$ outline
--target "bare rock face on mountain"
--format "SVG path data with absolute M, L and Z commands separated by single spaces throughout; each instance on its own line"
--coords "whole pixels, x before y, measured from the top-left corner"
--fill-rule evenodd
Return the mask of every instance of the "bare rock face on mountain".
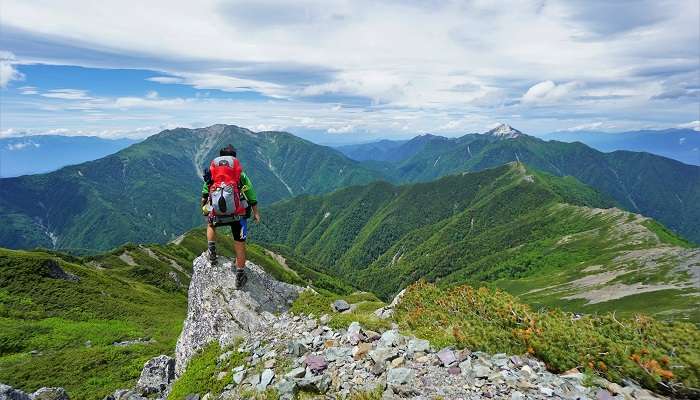
M 259 331 L 266 325 L 275 319 L 273 312 L 281 312 L 287 310 L 303 288 L 274 280 L 258 266 L 250 262 L 246 264 L 248 280 L 244 288 L 238 291 L 235 287 L 234 263 L 230 260 L 220 256 L 218 265 L 213 266 L 203 254 L 193 262 L 193 272 L 188 295 L 188 312 L 176 349 L 176 375 L 181 374 L 191 357 L 210 342 L 218 341 L 222 347 L 231 344 L 239 337 L 246 337 Z

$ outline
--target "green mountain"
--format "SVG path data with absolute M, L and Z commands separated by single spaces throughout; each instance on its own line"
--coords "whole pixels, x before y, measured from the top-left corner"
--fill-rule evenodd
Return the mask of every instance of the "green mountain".
M 398 161 L 380 160 L 367 164 L 380 171 L 394 182 L 403 183 L 429 181 L 446 175 L 469 171 L 477 171 L 498 166 L 511 161 L 520 161 L 540 170 L 561 176 L 572 176 L 595 189 L 612 197 L 621 208 L 656 219 L 674 231 L 700 244 L 700 207 L 695 206 L 700 203 L 700 167 L 683 163 L 652 154 L 623 151 L 604 153 L 577 142 L 573 143 L 546 141 L 527 135 L 506 125 L 502 125 L 484 134 L 470 134 L 457 138 L 445 138 L 435 137 L 428 141 L 422 140 L 423 146 L 415 153 Z M 397 154 L 411 154 L 400 147 L 393 151 Z M 407 146 L 410 141 L 400 146 Z M 424 138 L 420 136 L 413 140 Z
M 346 188 L 324 196 L 304 196 L 275 204 L 266 211 L 266 222 L 254 232 L 254 238 L 265 243 L 285 246 L 293 252 L 326 267 L 330 274 L 343 277 L 359 288 L 373 292 L 386 299 L 411 283 L 423 278 L 446 285 L 489 282 L 520 295 L 525 301 L 542 305 L 559 305 L 582 313 L 611 308 L 631 312 L 638 311 L 657 312 L 666 316 L 687 317 L 699 322 L 697 269 L 700 265 L 700 251 L 651 219 L 614 208 L 610 199 L 571 177 L 559 177 L 527 168 L 521 163 L 511 163 L 479 172 L 448 176 L 433 182 L 396 186 L 383 182 Z
M 0 179 L 0 217 L 4 222 L 0 228 L 0 246 L 12 248 L 40 248 L 105 250 L 127 242 L 165 242 L 203 222 L 198 208 L 201 186 L 201 170 L 226 144 L 231 143 L 240 149 L 239 157 L 256 187 L 261 203 L 268 204 L 298 194 L 327 192 L 348 185 L 366 183 L 379 178 L 379 173 L 343 156 L 331 148 L 317 145 L 283 132 L 254 132 L 234 126 L 216 125 L 207 128 L 167 130 L 109 156 L 93 161 L 66 167 L 52 173 Z

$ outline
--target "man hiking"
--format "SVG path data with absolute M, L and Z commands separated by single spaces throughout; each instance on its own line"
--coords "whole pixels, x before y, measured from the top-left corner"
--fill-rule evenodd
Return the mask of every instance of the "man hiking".
M 203 213 L 207 218 L 208 257 L 213 266 L 217 264 L 216 245 L 216 227 L 223 226 L 230 226 L 233 235 L 236 258 L 236 288 L 242 288 L 247 280 L 245 273 L 246 252 L 245 243 L 247 236 L 247 221 L 251 214 L 257 224 L 261 219 L 258 211 L 256 194 L 250 180 L 242 169 L 240 162 L 236 157 L 236 149 L 230 144 L 219 151 L 219 156 L 212 160 L 209 167 L 205 169 L 203 176 L 204 180 L 201 203 Z

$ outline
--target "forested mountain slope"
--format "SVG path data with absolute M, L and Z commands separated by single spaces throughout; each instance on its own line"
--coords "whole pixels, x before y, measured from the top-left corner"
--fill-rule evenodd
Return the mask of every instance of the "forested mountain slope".
M 317 145 L 283 132 L 254 132 L 234 126 L 215 125 L 207 128 L 167 130 L 114 154 L 98 160 L 63 168 L 55 172 L 0 180 L 0 217 L 4 222 L 0 228 L 0 246 L 15 248 L 41 247 L 63 249 L 108 249 L 126 242 L 164 242 L 203 222 L 198 208 L 201 186 L 201 170 L 226 144 L 231 143 L 239 149 L 239 157 L 252 180 L 263 204 L 268 204 L 290 196 L 305 193 L 322 193 L 353 184 L 366 183 L 379 178 L 379 173 L 368 169 L 327 147 Z
M 381 171 L 394 182 L 403 183 L 429 181 L 446 175 L 495 167 L 511 161 L 520 161 L 540 170 L 561 176 L 574 176 L 580 181 L 613 198 L 621 208 L 656 219 L 674 231 L 696 242 L 700 242 L 700 186 L 700 167 L 686 164 L 656 155 L 626 151 L 604 153 L 580 143 L 567 143 L 555 141 L 546 141 L 527 135 L 506 125 L 502 125 L 484 134 L 470 134 L 457 138 L 445 138 L 437 137 L 427 142 L 412 156 L 395 161 L 384 161 L 380 164 L 367 164 Z M 400 146 L 394 152 L 403 153 Z
M 643 302 L 623 302 L 628 295 L 646 298 L 663 290 L 666 300 L 658 311 L 689 316 L 697 320 L 697 295 L 699 288 L 700 252 L 690 244 L 675 236 L 653 220 L 616 209 L 602 209 L 613 204 L 606 197 L 572 178 L 562 178 L 528 169 L 521 163 L 511 163 L 481 172 L 448 176 L 433 182 L 399 186 L 381 182 L 348 188 L 323 196 L 304 196 L 276 204 L 268 209 L 265 223 L 254 231 L 254 238 L 269 244 L 283 245 L 327 268 L 332 274 L 345 277 L 355 285 L 387 298 L 418 279 L 436 280 L 445 284 L 493 282 L 523 295 L 524 299 L 545 304 L 559 304 L 581 311 L 592 310 L 601 305 L 620 304 L 621 309 L 638 312 Z M 517 279 L 527 282 L 529 293 L 523 293 Z M 618 291 L 620 295 L 605 295 L 606 291 Z M 590 278 L 582 283 L 577 278 Z

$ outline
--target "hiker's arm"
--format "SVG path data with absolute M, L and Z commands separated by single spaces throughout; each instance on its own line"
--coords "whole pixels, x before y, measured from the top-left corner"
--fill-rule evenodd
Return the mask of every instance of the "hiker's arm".
M 208 182 L 204 182 L 202 187 L 201 196 L 201 206 L 204 206 L 208 200 L 209 194 L 209 187 L 207 183 Z
M 248 202 L 251 205 L 253 213 L 253 218 L 255 222 L 260 222 L 260 216 L 257 204 L 257 197 L 251 181 L 245 173 L 242 173 L 241 178 L 241 182 L 243 186 L 242 191 Z
M 245 173 L 242 173 L 241 176 L 242 191 L 246 199 L 251 206 L 256 206 L 258 201 L 257 202 L 257 197 L 251 181 Z
M 258 211 L 258 207 L 256 203 L 255 205 L 252 206 L 253 216 L 254 221 L 257 223 L 261 222 L 260 221 L 260 215 Z

